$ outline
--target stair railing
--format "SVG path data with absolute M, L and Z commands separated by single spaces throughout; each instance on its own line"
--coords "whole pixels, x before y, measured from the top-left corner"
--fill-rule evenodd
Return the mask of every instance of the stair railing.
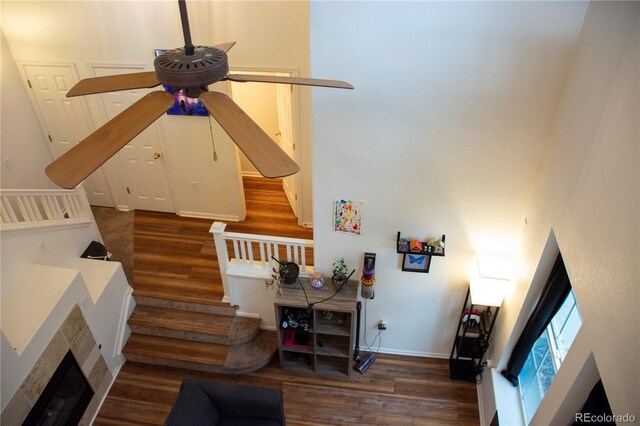
M 32 190 L 26 189 L 18 190 L 6 189 L 0 190 L 0 230 L 4 231 L 30 228 L 91 223 L 93 218 L 90 208 L 81 192 L 81 187 L 73 190 Z
M 307 263 L 307 249 L 313 248 L 313 240 L 240 233 L 225 232 L 226 224 L 222 222 L 214 222 L 210 229 L 215 244 L 226 300 L 230 299 L 227 278 L 227 274 L 251 277 L 269 277 L 273 267 L 277 268 L 277 263 L 273 257 L 281 261 L 295 262 L 300 268 L 300 276 L 306 276 L 310 274 L 311 268 Z M 233 253 L 233 257 L 229 256 L 229 246 Z

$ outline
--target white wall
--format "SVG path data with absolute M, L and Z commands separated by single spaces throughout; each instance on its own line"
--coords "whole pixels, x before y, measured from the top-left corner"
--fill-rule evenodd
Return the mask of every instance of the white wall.
M 178 9 L 175 2 L 54 1 L 50 2 L 2 1 L 2 27 L 16 61 L 61 61 L 76 62 L 81 78 L 90 76 L 89 64 L 143 64 L 152 70 L 153 48 L 175 48 L 183 45 Z M 305 76 L 309 75 L 308 20 L 308 4 L 304 2 L 188 2 L 193 41 L 197 44 L 214 44 L 232 41 L 239 42 L 229 53 L 230 64 L 234 67 L 280 69 L 289 69 Z M 204 164 L 203 156 L 209 156 L 211 147 L 208 125 L 190 117 L 165 117 L 160 121 L 167 136 L 163 139 L 170 176 L 175 180 L 176 209 L 180 211 L 202 213 L 223 218 L 227 216 L 244 216 L 237 206 L 243 203 L 240 190 L 230 194 L 219 194 L 218 185 L 228 182 L 235 186 L 237 171 L 233 160 L 219 154 L 219 163 Z M 300 87 L 299 91 L 302 151 L 306 170 L 310 171 L 310 89 Z M 310 198 L 304 201 L 303 215 L 305 221 L 311 222 L 311 193 L 310 172 L 305 172 L 303 180 Z M 92 114 L 99 109 L 90 95 L 88 101 Z M 211 86 L 217 90 L 226 90 L 226 82 Z M 223 145 L 228 138 L 224 133 L 215 140 Z M 194 191 L 191 181 L 199 181 L 200 191 Z M 184 155 L 179 160 L 169 156 Z M 231 168 L 233 174 L 222 174 Z M 94 121 L 98 124 L 102 118 L 96 117 Z M 181 154 L 187 149 L 191 150 L 190 154 Z
M 232 98 L 272 139 L 277 142 L 276 132 L 279 132 L 279 127 L 277 109 L 276 86 L 271 84 L 230 82 Z M 243 173 L 256 174 L 257 170 L 244 154 L 241 153 L 241 169 Z
M 1 69 L 0 78 L 1 82 L 0 95 L 1 102 L 0 115 L 1 119 L 0 130 L 0 154 L 2 163 L 0 167 L 0 187 L 4 189 L 40 189 L 57 187 L 44 173 L 44 169 L 53 159 L 46 146 L 46 142 L 31 104 L 28 98 L 3 32 L 0 31 L 1 39 Z
M 336 258 L 344 256 L 349 266 L 360 273 L 364 251 L 377 252 L 375 298 L 368 303 L 369 334 L 378 319 L 387 319 L 389 325 L 382 338 L 382 347 L 393 352 L 448 356 L 468 281 L 468 264 L 475 252 L 507 252 L 513 248 L 522 229 L 524 216 L 538 168 L 547 148 L 550 131 L 560 93 L 568 71 L 586 9 L 585 2 L 535 3 L 509 2 L 312 2 L 310 8 L 312 74 L 338 77 L 354 84 L 355 91 L 315 91 L 313 99 L 315 264 L 327 271 Z M 430 274 L 401 272 L 401 256 L 394 251 L 397 230 L 411 238 L 447 235 L 446 258 L 433 258 Z M 361 237 L 332 233 L 332 202 L 342 197 L 365 202 Z
M 516 286 L 506 300 L 497 327 L 491 356 L 500 362 L 497 370 L 504 367 L 535 300 L 540 288 L 536 267 L 541 259 L 548 256 L 545 246 L 552 231 L 564 259 L 582 317 L 583 324 L 569 353 L 533 419 L 533 424 L 567 424 L 573 422 L 573 415 L 582 405 L 599 372 L 614 414 L 630 413 L 640 417 L 638 409 L 640 398 L 640 349 L 638 345 L 640 330 L 635 313 L 640 302 L 639 288 L 640 228 L 640 158 L 639 91 L 640 3 L 591 2 L 584 24 L 577 52 L 560 105 L 549 151 L 535 186 L 534 196 L 526 214 L 528 222 L 519 251 L 520 275 Z M 584 386 L 574 386 L 583 381 L 589 382 Z

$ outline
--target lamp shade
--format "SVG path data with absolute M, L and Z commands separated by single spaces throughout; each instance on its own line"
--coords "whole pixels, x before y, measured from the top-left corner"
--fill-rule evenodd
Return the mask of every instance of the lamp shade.
M 505 294 L 512 277 L 512 270 L 511 265 L 507 259 L 501 257 L 487 256 L 479 256 L 477 258 L 476 266 L 472 272 L 470 284 L 471 302 L 476 305 L 495 306 L 501 306 Z

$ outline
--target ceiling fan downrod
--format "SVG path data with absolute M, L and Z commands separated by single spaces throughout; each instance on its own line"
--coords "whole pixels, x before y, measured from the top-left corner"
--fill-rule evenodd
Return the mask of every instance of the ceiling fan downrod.
M 178 0 L 181 19 L 182 27 L 185 43 L 185 53 L 187 56 L 191 56 L 195 54 L 195 49 L 192 43 L 191 37 L 188 17 L 186 5 L 186 0 Z

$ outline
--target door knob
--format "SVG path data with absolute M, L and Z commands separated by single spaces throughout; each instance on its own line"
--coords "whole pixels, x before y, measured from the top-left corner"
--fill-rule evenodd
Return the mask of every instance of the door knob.
M 282 133 L 279 131 L 278 131 L 274 134 L 277 136 L 281 136 Z
M 159 159 L 161 156 L 162 155 L 158 152 L 156 152 L 153 154 L 153 158 L 155 159 Z

